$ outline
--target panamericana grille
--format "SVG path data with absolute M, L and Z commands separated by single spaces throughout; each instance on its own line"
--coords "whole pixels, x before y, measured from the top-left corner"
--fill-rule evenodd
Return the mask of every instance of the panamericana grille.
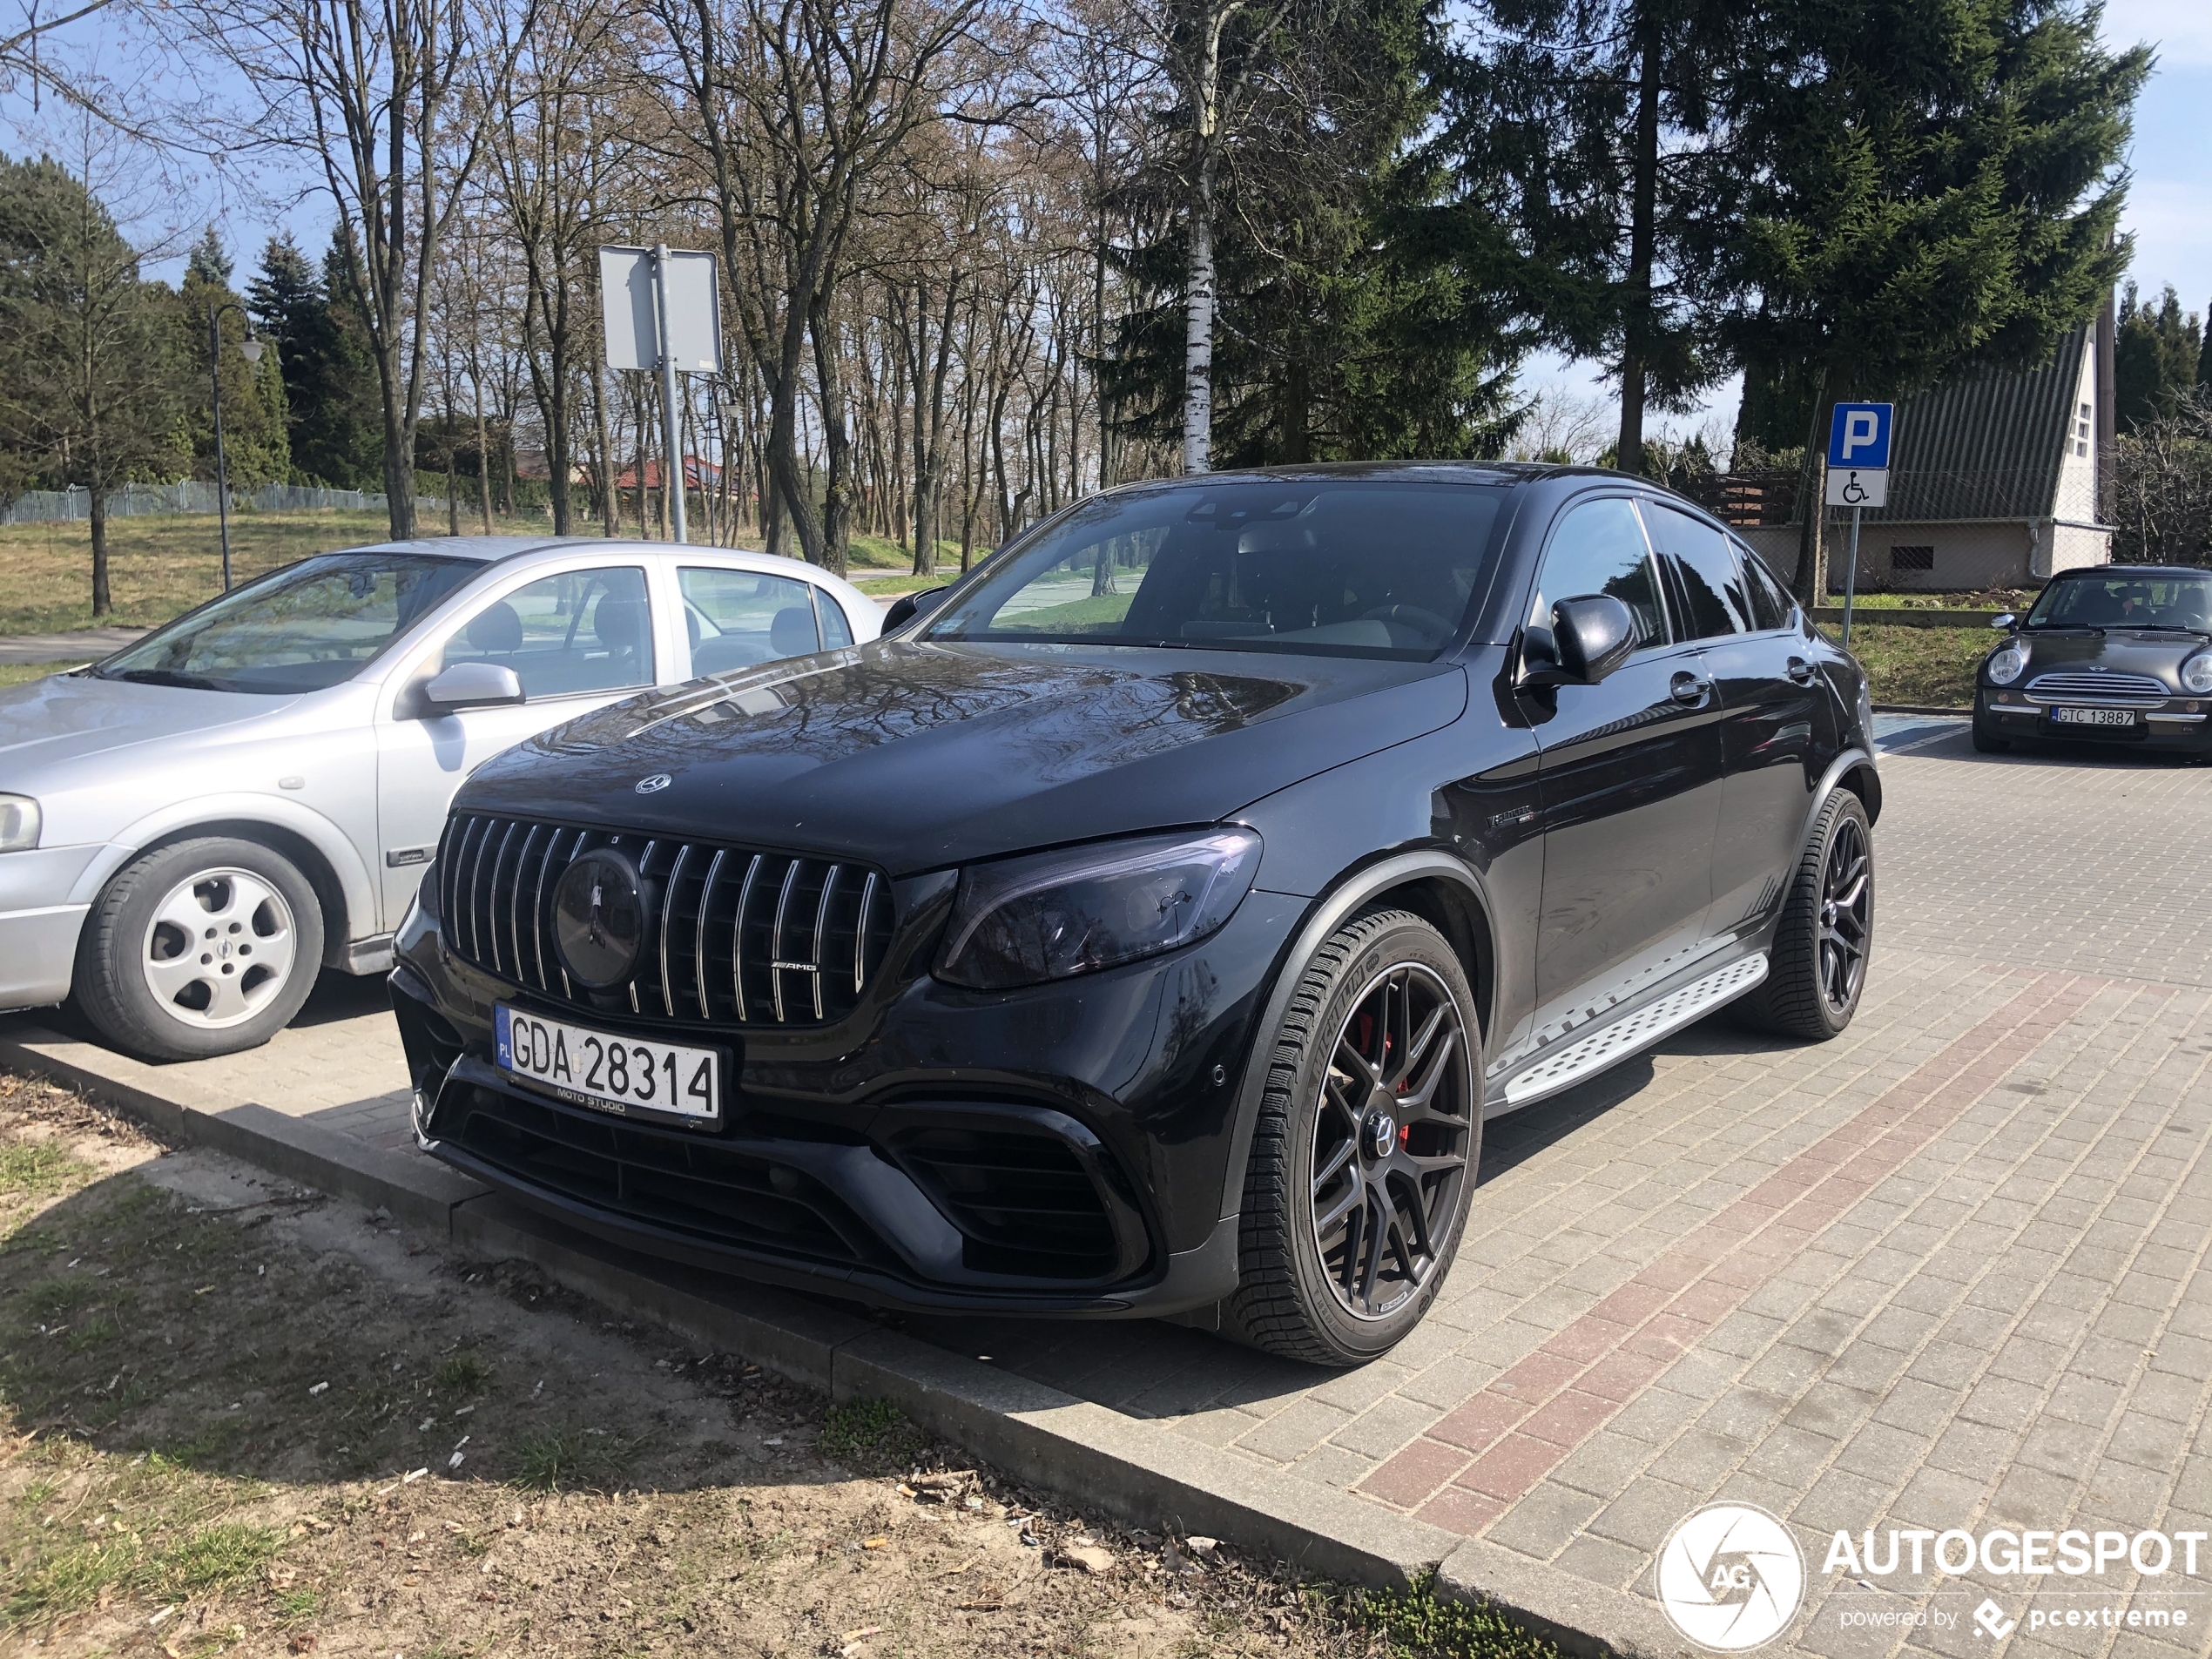
M 677 1022 L 788 1026 L 833 1022 L 851 1011 L 882 963 L 894 919 L 887 880 L 863 867 L 682 840 L 600 831 L 502 816 L 463 813 L 450 818 L 440 845 L 436 875 L 447 948 L 480 968 L 574 1006 Z M 561 870 L 582 853 L 600 846 L 618 846 L 635 861 L 644 881 L 650 921 L 635 978 L 605 992 L 572 984 L 557 954 L 550 915 L 554 892 Z
M 2155 678 L 2129 673 L 2111 672 L 2054 671 L 2034 678 L 2025 689 L 2029 698 L 2036 703 L 2097 703 L 2128 706 L 2155 706 L 2176 694 Z

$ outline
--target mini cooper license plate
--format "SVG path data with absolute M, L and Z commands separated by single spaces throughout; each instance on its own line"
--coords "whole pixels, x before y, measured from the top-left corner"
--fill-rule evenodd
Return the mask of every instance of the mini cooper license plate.
M 496 1009 L 496 1056 L 497 1068 L 507 1076 L 575 1104 L 618 1115 L 661 1115 L 703 1123 L 720 1123 L 722 1055 L 718 1050 L 630 1038 L 553 1020 L 499 1004 Z
M 2125 709 L 2080 707 L 2057 707 L 2049 711 L 2049 717 L 2054 724 L 2131 728 L 2136 725 L 2138 718 L 2135 711 Z

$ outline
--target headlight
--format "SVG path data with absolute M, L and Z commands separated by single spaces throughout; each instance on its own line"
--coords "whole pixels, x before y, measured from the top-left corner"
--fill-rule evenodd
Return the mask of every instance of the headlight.
M 2184 689 L 2196 694 L 2212 693 L 2212 651 L 2190 658 L 2182 666 L 2179 678 Z
M 11 794 L 0 794 L 0 853 L 34 849 L 38 844 L 42 824 L 41 808 L 32 798 Z
M 1232 915 L 1256 875 L 1261 842 L 1251 830 L 1228 828 L 1201 834 L 1123 840 L 966 868 L 935 973 L 942 980 L 975 988 L 999 988 L 1064 978 L 1174 949 L 1211 934 Z
M 2028 652 L 2024 645 L 2013 644 L 1999 650 L 1987 660 L 1986 670 L 1991 683 L 2000 685 L 2008 685 L 2019 678 L 2027 666 Z

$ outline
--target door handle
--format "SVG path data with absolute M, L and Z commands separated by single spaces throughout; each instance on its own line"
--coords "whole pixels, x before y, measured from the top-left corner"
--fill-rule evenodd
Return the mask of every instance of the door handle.
M 1677 671 L 1672 678 L 1669 687 L 1670 696 L 1677 702 L 1694 706 L 1703 704 L 1711 690 L 1711 683 L 1709 679 L 1688 671 Z
M 1791 681 L 1799 685 L 1808 685 L 1813 680 L 1815 671 L 1811 664 L 1802 658 L 1791 657 L 1787 663 L 1787 675 Z

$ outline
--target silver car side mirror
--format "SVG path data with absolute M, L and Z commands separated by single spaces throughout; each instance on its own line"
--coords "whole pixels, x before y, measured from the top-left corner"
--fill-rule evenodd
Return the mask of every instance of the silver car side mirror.
M 417 701 L 423 718 L 433 718 L 469 707 L 516 705 L 526 702 L 526 695 L 516 671 L 505 665 L 482 662 L 462 662 L 446 669 L 421 686 Z
M 2010 631 L 2017 625 L 2017 619 L 2014 614 L 2010 612 L 2003 612 L 1993 617 L 1989 624 L 1993 630 Z

